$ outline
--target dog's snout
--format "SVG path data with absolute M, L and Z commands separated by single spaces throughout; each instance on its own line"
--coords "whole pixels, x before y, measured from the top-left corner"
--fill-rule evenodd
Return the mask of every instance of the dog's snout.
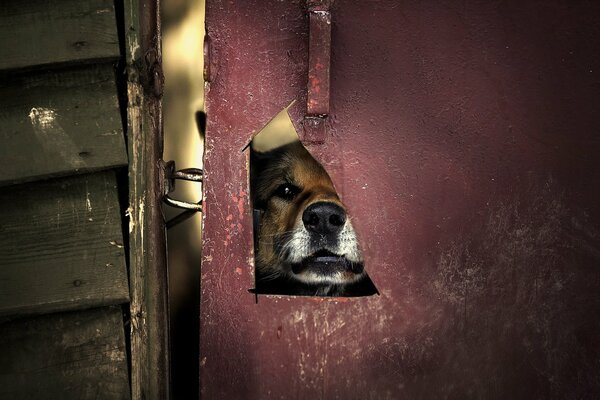
M 339 233 L 343 227 L 346 221 L 346 214 L 343 208 L 334 203 L 328 202 L 317 202 L 306 208 L 302 216 L 302 220 L 305 226 L 308 231 L 324 235 L 335 233 Z

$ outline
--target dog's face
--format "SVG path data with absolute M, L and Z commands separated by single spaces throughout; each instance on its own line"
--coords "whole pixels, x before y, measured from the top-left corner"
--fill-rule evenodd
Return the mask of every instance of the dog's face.
M 338 295 L 345 292 L 343 288 L 361 281 L 365 276 L 362 256 L 352 224 L 328 174 L 323 168 L 298 141 L 283 146 L 265 153 L 251 152 L 251 186 L 253 205 L 260 212 L 260 220 L 255 228 L 257 280 L 257 291 L 273 293 L 287 291 L 298 294 Z

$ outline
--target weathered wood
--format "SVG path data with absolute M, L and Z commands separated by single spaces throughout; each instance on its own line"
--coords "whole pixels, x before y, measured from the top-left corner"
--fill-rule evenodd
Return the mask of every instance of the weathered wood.
M 125 0 L 124 6 L 127 66 L 128 115 L 129 187 L 130 246 L 131 328 L 131 374 L 132 398 L 166 400 L 170 399 L 170 363 L 169 354 L 168 307 L 165 228 L 162 212 L 157 163 L 162 156 L 162 119 L 160 79 L 152 81 L 161 76 L 160 57 L 160 21 L 158 17 L 159 1 Z
M 107 307 L 98 309 L 49 315 L 25 320 L 20 320 L 0 325 L 0 399 L 130 399 L 122 315 L 120 307 Z
M 28 1 L 14 0 L 3 0 L 0 4 L 0 70 L 13 69 L 48 64 L 97 60 L 110 60 L 119 58 L 118 38 L 113 0 L 32 0 Z
M 122 303 L 128 301 L 128 285 L 124 254 L 121 219 L 114 171 L 4 188 L 0 194 L 0 316 L 56 311 Z
M 0 183 L 8 183 L 75 172 L 94 170 L 128 164 L 118 103 L 114 69 L 110 63 L 60 71 L 52 71 L 27 75 L 23 74 L 0 81 Z

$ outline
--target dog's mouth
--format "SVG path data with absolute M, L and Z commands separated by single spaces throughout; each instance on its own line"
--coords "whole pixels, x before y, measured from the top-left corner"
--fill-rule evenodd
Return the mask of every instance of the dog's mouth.
M 364 270 L 362 262 L 356 262 L 349 260 L 346 256 L 337 254 L 325 249 L 321 249 L 304 258 L 301 262 L 292 264 L 292 272 L 295 274 L 299 274 L 303 272 L 308 271 L 322 275 L 333 275 L 341 272 L 344 273 L 361 274 Z

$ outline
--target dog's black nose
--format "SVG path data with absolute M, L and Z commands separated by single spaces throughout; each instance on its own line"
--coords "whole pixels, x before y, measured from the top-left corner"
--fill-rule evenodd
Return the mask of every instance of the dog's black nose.
M 302 219 L 305 226 L 308 231 L 324 235 L 340 232 L 346 221 L 346 214 L 343 208 L 334 203 L 328 202 L 317 202 L 306 208 L 303 214 Z

